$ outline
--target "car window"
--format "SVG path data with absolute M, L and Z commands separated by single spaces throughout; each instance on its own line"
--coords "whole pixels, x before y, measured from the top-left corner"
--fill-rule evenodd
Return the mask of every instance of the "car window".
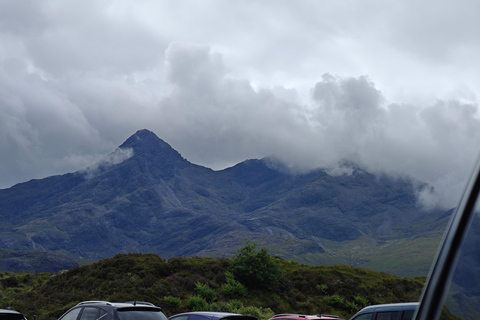
M 402 320 L 411 320 L 413 317 L 415 310 L 406 310 L 408 311 L 404 311 L 403 315 Z
M 186 320 L 188 319 L 188 315 L 181 315 L 179 316 L 171 317 L 170 320 Z
M 99 319 L 99 309 L 94 307 L 85 307 L 82 312 L 80 318 L 80 320 L 96 320 L 98 317 Z
M 464 242 L 461 249 L 457 264 L 454 270 L 452 280 L 443 309 L 441 319 L 455 319 L 455 317 L 462 319 L 480 319 L 480 307 L 478 303 L 480 296 L 480 252 L 479 248 L 480 244 L 480 219 L 477 205 L 475 215 Z
M 157 309 L 149 308 L 123 308 L 117 310 L 117 313 L 119 320 L 168 320 L 164 314 L 161 310 Z
M 0 320 L 24 320 L 24 316 L 22 314 L 14 313 L 0 313 Z
M 398 311 L 388 311 L 386 312 L 377 312 L 376 316 L 376 320 L 400 320 L 400 312 Z
M 190 314 L 189 320 L 205 320 L 210 318 L 207 317 L 202 315 L 192 314 L 191 316 Z
M 81 308 L 76 308 L 71 310 L 64 315 L 62 317 L 60 320 L 76 320 L 81 310 Z
M 366 314 L 362 314 L 352 319 L 353 320 L 371 320 L 373 315 L 373 313 L 364 313 Z
M 478 201 L 480 190 L 480 159 L 479 159 L 472 174 L 454 214 L 447 227 L 447 231 L 441 244 L 423 292 L 415 320 L 479 319 L 480 313 L 478 306 L 478 299 L 480 295 L 479 281 L 480 271 L 480 256 L 477 251 L 480 244 L 480 225 Z

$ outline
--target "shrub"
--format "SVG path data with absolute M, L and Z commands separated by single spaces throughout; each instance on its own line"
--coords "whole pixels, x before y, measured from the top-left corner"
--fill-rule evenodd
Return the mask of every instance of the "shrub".
M 234 312 L 234 311 L 229 303 L 227 302 L 219 301 L 221 302 L 217 302 L 210 304 L 210 309 L 211 311 L 220 312 Z
M 13 276 L 10 276 L 0 280 L 1 285 L 5 288 L 14 287 L 18 287 L 19 285 L 17 278 Z
M 232 271 L 236 278 L 248 287 L 252 288 L 271 289 L 277 285 L 281 272 L 279 267 L 272 257 L 268 254 L 268 250 L 264 247 L 257 251 L 256 248 L 257 247 L 256 243 L 251 244 L 247 242 L 245 246 L 239 249 L 232 259 Z
M 196 295 L 193 296 L 191 296 L 187 301 L 187 307 L 193 311 L 209 311 L 209 306 L 205 299 L 200 296 Z
M 231 306 L 233 310 L 237 310 L 241 308 L 243 308 L 243 303 L 239 300 L 233 299 L 229 301 L 229 303 Z
M 181 299 L 177 297 L 169 296 L 165 296 L 164 299 L 169 305 L 170 307 L 175 308 L 180 308 L 181 304 Z
M 350 311 L 348 312 L 355 313 L 360 309 L 358 305 L 354 302 L 352 302 L 348 301 L 347 303 L 346 301 L 345 307 Z
M 233 274 L 230 272 L 226 272 L 225 275 L 227 283 L 222 285 L 221 289 L 223 293 L 227 296 L 240 296 L 244 297 L 247 296 L 248 292 L 245 286 L 239 282 L 235 280 Z
M 322 285 L 317 285 L 316 288 L 317 288 L 317 292 L 320 294 L 327 294 L 328 286 L 325 284 L 320 284 Z
M 355 297 L 355 301 L 359 306 L 364 307 L 365 307 L 370 304 L 369 300 L 361 296 L 358 295 Z
M 236 312 L 241 314 L 253 316 L 257 318 L 259 320 L 267 320 L 271 318 L 274 314 L 274 312 L 269 308 L 260 308 L 252 306 L 246 306 L 248 307 L 243 307 L 239 308 Z
M 196 282 L 195 285 L 195 290 L 201 297 L 207 301 L 211 302 L 215 300 L 216 300 L 216 294 L 214 290 L 210 288 L 207 284 L 203 284 L 199 282 Z
M 227 312 L 231 312 L 235 313 L 241 308 L 243 308 L 243 304 L 241 301 L 237 300 L 231 300 L 228 302 L 224 302 L 212 303 L 210 306 L 211 311 Z
M 326 304 L 332 306 L 339 306 L 343 304 L 343 300 L 342 297 L 337 294 L 333 294 L 335 295 L 325 296 L 323 299 Z

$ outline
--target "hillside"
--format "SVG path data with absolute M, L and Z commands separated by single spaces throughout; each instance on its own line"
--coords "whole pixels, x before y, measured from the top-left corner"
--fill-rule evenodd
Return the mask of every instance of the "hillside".
M 30 320 L 35 313 L 40 320 L 55 320 L 70 307 L 81 301 L 88 300 L 129 301 L 149 301 L 162 307 L 167 316 L 199 307 L 205 310 L 233 310 L 256 315 L 263 320 L 276 313 L 332 313 L 348 318 L 362 307 L 368 304 L 413 301 L 418 301 L 425 278 L 410 279 L 348 266 L 322 266 L 312 267 L 279 258 L 271 257 L 278 266 L 281 272 L 276 284 L 264 289 L 257 289 L 243 286 L 235 279 L 228 279 L 228 272 L 232 271 L 233 260 L 202 257 L 179 257 L 166 260 L 153 254 L 123 254 L 86 266 L 76 267 L 63 273 L 30 275 L 9 273 L 0 275 L 0 279 L 3 289 L 0 289 L 0 307 L 9 306 L 24 313 Z M 244 291 L 231 289 L 235 286 L 242 287 Z
M 168 144 L 148 130 L 140 130 L 128 139 L 104 161 L 78 172 L 31 181 L 0 190 L 0 249 L 22 251 L 41 251 L 64 255 L 75 260 L 108 258 L 120 253 L 154 253 L 166 258 L 181 256 L 199 256 L 228 257 L 247 241 L 254 241 L 266 247 L 275 255 L 307 264 L 342 264 L 353 265 L 410 276 L 425 275 L 449 216 L 449 212 L 427 212 L 417 206 L 415 195 L 420 188 L 429 187 L 420 182 L 371 174 L 352 164 L 346 164 L 349 174 L 331 175 L 323 169 L 295 175 L 273 159 L 250 159 L 222 171 L 216 171 L 190 163 Z M 414 250 L 414 255 L 408 258 L 404 253 Z
M 37 252 L 31 252 L 8 250 L 0 250 L 0 272 L 8 271 L 15 272 L 28 272 L 33 273 L 52 272 L 56 272 L 73 268 L 79 264 L 64 255 L 54 254 L 53 253 L 36 251 Z

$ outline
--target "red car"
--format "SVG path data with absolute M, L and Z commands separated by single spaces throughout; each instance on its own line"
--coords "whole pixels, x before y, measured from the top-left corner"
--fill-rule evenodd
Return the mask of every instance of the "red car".
M 279 315 L 275 315 L 269 320 L 345 320 L 335 315 L 320 314 L 316 315 L 312 315 L 292 314 L 277 314 Z

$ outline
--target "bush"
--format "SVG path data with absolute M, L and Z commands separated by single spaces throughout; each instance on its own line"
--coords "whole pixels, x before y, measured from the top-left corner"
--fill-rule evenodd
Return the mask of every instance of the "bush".
M 18 287 L 19 285 L 17 278 L 13 276 L 10 276 L 6 278 L 0 280 L 1 285 L 5 288 L 14 287 Z
M 240 296 L 244 297 L 247 296 L 248 292 L 245 286 L 243 285 L 239 282 L 235 280 L 233 275 L 230 271 L 225 273 L 226 281 L 227 283 L 222 285 L 221 289 L 224 294 L 231 297 L 234 296 Z
M 267 320 L 271 318 L 274 314 L 274 312 L 269 308 L 260 308 L 252 306 L 246 306 L 248 307 L 243 307 L 239 308 L 236 312 L 242 314 L 256 317 L 259 320 Z
M 320 294 L 327 294 L 327 292 L 328 286 L 325 284 L 320 284 L 322 285 L 317 285 L 316 288 L 317 288 L 317 292 Z
M 209 302 L 215 301 L 216 299 L 216 294 L 214 290 L 210 288 L 207 284 L 203 284 L 199 282 L 196 282 L 195 285 L 195 291 L 204 299 Z
M 279 267 L 272 257 L 268 254 L 268 250 L 265 248 L 261 248 L 258 252 L 256 249 L 256 243 L 252 244 L 247 242 L 246 246 L 239 249 L 232 260 L 232 271 L 235 277 L 249 288 L 272 289 L 277 286 L 281 272 Z
M 193 311 L 209 311 L 209 306 L 205 299 L 197 295 L 193 295 L 195 296 L 191 296 L 187 301 L 187 307 Z
M 360 306 L 363 308 L 364 307 L 365 307 L 370 304 L 369 300 L 361 296 L 357 295 L 355 298 L 355 302 Z
M 361 309 L 356 303 L 352 302 L 346 302 L 345 306 L 349 312 L 354 313 L 355 313 Z
M 221 312 L 234 312 L 234 311 L 229 303 L 227 302 L 219 301 L 221 302 L 217 302 L 210 304 L 210 311 Z
M 337 294 L 333 294 L 335 295 L 325 296 L 323 299 L 326 304 L 332 306 L 341 306 L 343 303 L 343 299 Z
M 228 312 L 237 313 L 237 309 L 238 310 L 243 307 L 243 303 L 241 301 L 237 300 L 231 300 L 228 302 L 224 302 L 212 303 L 210 306 L 211 311 Z
M 243 307 L 243 303 L 241 301 L 234 299 L 233 299 L 229 301 L 229 303 L 231 306 L 233 310 L 237 310 Z
M 169 296 L 165 296 L 164 299 L 169 305 L 172 308 L 180 308 L 181 306 L 181 299 L 177 297 Z

